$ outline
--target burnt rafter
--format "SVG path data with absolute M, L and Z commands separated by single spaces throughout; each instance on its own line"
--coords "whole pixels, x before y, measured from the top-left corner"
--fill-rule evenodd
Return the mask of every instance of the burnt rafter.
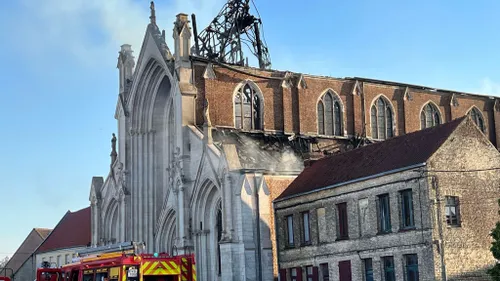
M 199 35 L 197 33 L 195 14 L 192 15 L 195 39 L 194 54 L 201 57 L 218 62 L 244 66 L 245 60 L 242 47 L 247 46 L 248 50 L 257 58 L 261 69 L 270 69 L 271 63 L 268 48 L 261 38 L 262 23 L 261 19 L 250 14 L 249 0 L 228 0 L 218 15 L 213 20 L 208 27 L 201 31 Z

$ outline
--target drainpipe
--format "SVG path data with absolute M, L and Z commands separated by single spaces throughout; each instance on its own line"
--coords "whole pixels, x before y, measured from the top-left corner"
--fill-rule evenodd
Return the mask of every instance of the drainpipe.
M 438 229 L 439 238 L 438 245 L 440 254 L 441 268 L 441 277 L 442 281 L 447 281 L 446 271 L 446 267 L 444 254 L 444 249 L 443 228 L 442 223 L 441 204 L 440 202 L 441 198 L 438 185 L 438 181 L 436 177 L 435 176 L 431 176 L 432 186 L 436 193 L 436 206 L 437 210 L 436 210 Z
M 256 258 L 256 271 L 258 279 L 256 280 L 262 281 L 262 274 L 261 263 L 262 265 L 261 256 L 262 256 L 261 249 L 260 221 L 260 217 L 259 194 L 258 195 L 259 188 L 262 182 L 262 173 L 254 173 L 254 186 L 252 190 L 252 206 L 254 207 L 253 212 L 254 219 L 255 225 L 255 236 Z
M 274 219 L 275 237 L 274 236 L 275 241 L 276 251 L 276 261 L 278 273 L 278 280 L 283 281 L 287 281 L 285 280 L 281 280 L 280 271 L 280 265 L 279 252 L 280 246 L 278 236 L 279 238 L 279 233 L 277 213 L 275 207 L 275 202 L 272 202 L 272 209 L 271 211 L 273 215 Z

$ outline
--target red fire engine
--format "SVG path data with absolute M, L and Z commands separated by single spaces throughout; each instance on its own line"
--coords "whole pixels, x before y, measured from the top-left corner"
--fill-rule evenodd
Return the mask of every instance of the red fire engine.
M 36 281 L 196 281 L 196 269 L 193 255 L 188 255 L 170 256 L 166 254 L 148 254 L 142 253 L 143 243 L 128 242 L 107 246 L 87 249 L 78 253 L 78 257 L 73 260 L 73 263 L 62 266 L 58 268 L 51 268 L 47 263 L 37 270 L 37 277 Z

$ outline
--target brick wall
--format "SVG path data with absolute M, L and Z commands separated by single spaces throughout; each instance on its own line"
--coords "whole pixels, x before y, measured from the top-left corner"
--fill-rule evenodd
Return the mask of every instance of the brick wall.
M 283 79 L 287 72 L 271 71 L 239 67 L 237 71 L 214 65 L 215 79 L 206 79 L 202 76 L 207 66 L 203 63 L 195 63 L 194 79 L 195 85 L 198 89 L 196 122 L 200 126 L 203 122 L 202 111 L 204 98 L 207 97 L 210 103 L 210 116 L 213 125 L 233 127 L 233 94 L 240 83 L 247 79 L 254 81 L 264 96 L 264 126 L 267 131 L 283 131 L 287 133 L 299 133 L 309 135 L 317 135 L 317 101 L 324 92 L 330 89 L 339 96 L 345 109 L 343 124 L 347 135 L 362 134 L 364 123 L 367 136 L 371 136 L 370 123 L 370 107 L 376 97 L 383 95 L 390 101 L 394 111 L 395 135 L 412 132 L 420 129 L 420 111 L 427 102 L 431 101 L 438 106 L 442 120 L 446 122 L 464 115 L 474 106 L 481 110 L 489 139 L 495 144 L 499 134 L 495 128 L 500 126 L 499 122 L 494 122 L 495 117 L 500 120 L 499 114 L 493 107 L 494 101 L 487 97 L 455 94 L 408 88 L 409 99 L 405 99 L 406 86 L 385 85 L 372 82 L 360 82 L 360 91 L 355 90 L 355 82 L 351 80 L 316 76 L 303 76 L 306 87 L 298 87 L 296 81 L 291 84 L 291 88 L 282 88 L 282 81 L 273 78 Z M 365 112 L 363 117 L 363 108 Z
M 270 192 L 269 199 L 269 210 L 271 210 L 270 217 L 270 226 L 272 249 L 273 269 L 273 273 L 276 278 L 278 275 L 277 250 L 276 236 L 275 219 L 274 207 L 273 209 L 272 201 L 278 197 L 294 179 L 296 177 L 283 177 L 265 176 L 265 182 L 268 187 Z
M 442 227 L 446 269 L 448 280 L 452 281 L 467 280 L 489 280 L 485 272 L 487 267 L 496 263 L 490 251 L 491 241 L 489 234 L 499 219 L 497 201 L 500 197 L 500 174 L 499 170 L 472 172 L 457 172 L 460 171 L 481 170 L 500 167 L 500 155 L 492 145 L 491 146 L 478 130 L 471 130 L 470 127 L 464 126 L 459 128 L 432 158 L 429 165 L 430 170 L 441 170 L 458 171 L 449 173 L 437 172 L 429 172 L 429 182 L 435 175 L 435 189 L 431 189 L 431 197 L 437 199 L 434 212 L 440 207 L 442 215 L 440 220 Z M 461 227 L 447 226 L 445 212 L 445 196 L 459 196 L 459 202 Z M 440 277 L 441 271 L 441 265 L 439 253 L 435 250 L 436 277 Z M 438 221 L 434 220 L 434 227 L 433 240 L 439 240 Z

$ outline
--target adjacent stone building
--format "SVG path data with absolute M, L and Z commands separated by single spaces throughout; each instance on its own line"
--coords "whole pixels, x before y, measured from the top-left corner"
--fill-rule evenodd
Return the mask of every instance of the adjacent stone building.
M 36 262 L 35 264 L 34 254 L 35 250 L 40 246 L 50 233 L 52 229 L 40 228 L 34 228 L 29 234 L 16 251 L 5 266 L 6 269 L 0 271 L 0 276 L 5 276 L 12 277 L 11 279 L 15 281 L 34 280 L 35 278 Z
M 500 101 L 495 98 L 413 85 L 359 78 L 334 78 L 216 63 L 197 56 L 190 51 L 193 44 L 190 20 L 186 14 L 178 14 L 173 27 L 174 53 L 170 51 L 165 40 L 166 33 L 157 26 L 155 10 L 152 4 L 150 20 L 136 61 L 131 45 L 122 45 L 118 59 L 119 78 L 115 115 L 118 133 L 112 138 L 111 167 L 107 177 L 93 177 L 89 196 L 92 212 L 92 246 L 128 241 L 145 241 L 149 252 L 195 253 L 199 280 L 271 280 L 278 275 L 274 243 L 274 219 L 270 202 L 304 169 L 304 161 L 346 151 L 364 144 L 406 134 L 440 123 L 445 123 L 465 115 L 471 115 L 492 144 L 498 145 L 500 120 Z M 220 261 L 228 261 L 227 266 L 222 266 Z
M 338 280 L 342 281 L 361 280 L 441 280 L 444 275 L 450 280 L 489 280 L 484 270 L 496 262 L 489 250 L 491 241 L 489 234 L 499 219 L 497 201 L 500 196 L 500 154 L 473 122 L 471 118 L 463 117 L 448 123 L 394 138 L 316 161 L 306 168 L 274 202 L 278 237 L 278 258 L 281 280 Z
M 35 254 L 36 266 L 39 267 L 45 261 L 50 263 L 54 267 L 58 267 L 70 263 L 78 251 L 87 247 L 90 246 L 91 238 L 91 216 L 90 207 L 88 207 L 74 212 L 68 211 L 62 218 L 42 244 L 36 249 Z

